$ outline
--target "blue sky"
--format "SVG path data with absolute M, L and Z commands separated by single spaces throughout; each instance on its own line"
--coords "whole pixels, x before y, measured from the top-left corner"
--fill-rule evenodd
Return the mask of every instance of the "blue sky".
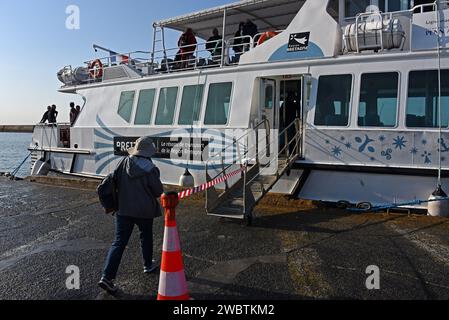
M 108 0 L 22 0 L 13 1 L 0 0 L 0 115 L 0 124 L 33 124 L 39 121 L 48 104 L 57 104 L 60 113 L 57 121 L 68 121 L 68 105 L 70 101 L 81 102 L 76 96 L 58 93 L 57 90 L 61 85 L 56 76 L 57 71 L 66 65 L 81 66 L 83 62 L 96 57 L 102 57 L 105 53 L 95 53 L 91 47 L 95 43 L 122 53 L 140 50 L 150 51 L 152 39 L 152 22 L 232 2 L 234 0 L 196 0 L 192 1 L 174 0 L 128 0 L 124 1 Z M 77 5 L 80 10 L 80 30 L 68 30 L 65 26 L 67 17 L 66 8 L 70 5 Z M 177 43 L 174 34 L 168 39 L 174 47 Z

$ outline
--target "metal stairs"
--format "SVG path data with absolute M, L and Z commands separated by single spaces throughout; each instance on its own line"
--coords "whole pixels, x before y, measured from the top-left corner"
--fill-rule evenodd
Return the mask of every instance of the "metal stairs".
M 211 188 L 206 191 L 206 210 L 208 215 L 226 218 L 239 219 L 244 220 L 247 225 L 251 225 L 253 217 L 253 211 L 256 206 L 301 156 L 302 135 L 301 122 L 297 119 L 282 132 L 274 137 L 275 140 L 284 135 L 285 143 L 279 152 L 275 152 L 267 158 L 270 152 L 277 149 L 277 145 L 270 136 L 270 130 L 265 130 L 266 134 L 256 135 L 256 143 L 247 143 L 245 150 L 237 159 L 233 164 L 225 166 L 222 161 L 221 166 L 222 170 L 219 174 L 213 177 L 210 174 L 210 170 L 212 159 L 222 157 L 226 149 L 209 160 L 206 170 L 207 180 L 209 182 L 234 170 L 239 166 L 243 168 L 241 176 L 233 181 L 225 183 L 221 189 L 217 188 Z M 234 149 L 240 150 L 239 146 L 245 138 L 244 136 L 233 144 Z M 255 150 L 251 157 L 247 156 L 251 153 L 251 149 Z M 263 157 L 267 161 L 261 161 Z M 267 123 L 262 122 L 259 126 Z M 262 135 L 262 140 L 258 139 Z M 252 161 L 247 161 L 248 157 Z M 271 140 L 271 144 L 267 142 Z

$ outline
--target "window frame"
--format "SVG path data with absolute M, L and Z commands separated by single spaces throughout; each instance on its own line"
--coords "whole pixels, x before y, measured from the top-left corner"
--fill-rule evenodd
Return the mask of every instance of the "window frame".
M 138 92 L 137 102 L 134 114 L 134 120 L 133 125 L 138 126 L 151 126 L 154 122 L 155 118 L 153 116 L 155 107 L 154 109 L 154 107 L 156 103 L 156 98 L 158 98 L 158 89 L 156 88 L 147 88 L 143 89 L 140 89 Z M 154 90 L 153 104 L 152 107 L 150 118 L 150 122 L 147 124 L 136 124 L 137 117 L 139 104 L 140 98 L 142 91 L 148 91 L 150 90 Z
M 179 108 L 178 106 L 179 102 L 179 96 L 180 96 L 179 92 L 180 86 L 166 86 L 168 87 L 163 86 L 165 87 L 160 87 L 158 88 L 157 99 L 157 107 L 155 108 L 155 112 L 153 120 L 153 125 L 156 126 L 160 127 L 169 126 L 174 126 L 177 116 Z M 157 124 L 157 118 L 159 106 L 160 96 L 163 88 L 164 89 L 168 89 L 170 88 L 177 88 L 177 92 L 175 104 L 174 108 L 172 121 L 171 124 Z
M 370 129 L 380 129 L 385 130 L 392 129 L 396 129 L 400 126 L 401 98 L 402 94 L 401 85 L 402 84 L 401 79 L 402 75 L 400 71 L 396 70 L 390 71 L 380 71 L 360 73 L 359 76 L 359 84 L 358 93 L 357 106 L 357 110 L 355 125 L 357 128 L 361 128 L 365 130 Z M 385 127 L 377 126 L 360 126 L 359 123 L 360 102 L 361 97 L 362 81 L 362 76 L 368 74 L 380 74 L 383 73 L 398 73 L 398 89 L 397 93 L 396 116 L 396 121 L 395 126 L 383 126 Z
M 438 69 L 435 69 L 427 68 L 425 69 L 414 69 L 408 70 L 407 77 L 406 86 L 406 90 L 404 114 L 404 128 L 414 130 L 439 130 L 439 126 L 433 127 L 417 127 L 409 126 L 407 125 L 408 107 L 409 92 L 410 84 L 410 74 L 413 72 L 420 72 L 431 71 L 438 72 Z M 443 126 L 440 128 L 444 129 L 448 129 L 449 127 L 449 120 L 447 126 Z M 449 74 L 449 68 L 442 68 L 441 71 L 447 71 Z
M 201 123 L 204 127 L 210 128 L 214 128 L 229 127 L 230 124 L 233 107 L 234 94 L 235 88 L 235 81 L 233 80 L 231 81 L 210 82 L 207 86 L 207 92 L 206 91 L 202 94 L 207 93 L 207 97 L 203 102 L 205 105 L 203 108 L 201 120 L 200 119 Z M 229 113 L 228 115 L 226 124 L 207 124 L 205 123 L 206 119 L 208 100 L 209 99 L 210 87 L 215 84 L 224 84 L 226 83 L 230 83 L 231 85 L 230 99 L 229 104 L 230 104 L 229 109 Z
M 127 124 L 132 125 L 133 121 L 132 122 L 134 113 L 135 115 L 136 92 L 139 90 L 122 90 L 124 91 L 120 91 L 120 94 L 118 106 L 116 110 L 116 114 L 120 117 L 120 119 L 127 123 Z M 123 93 L 130 93 L 132 92 L 133 94 L 133 98 L 129 120 L 124 119 L 124 118 L 119 112 Z
M 183 84 L 181 88 L 181 94 L 179 94 L 179 105 L 177 109 L 175 120 L 175 125 L 181 127 L 190 127 L 195 125 L 195 122 L 199 123 L 203 123 L 202 118 L 205 107 L 204 108 L 205 99 L 204 99 L 206 91 L 207 84 L 205 83 L 201 83 L 199 84 Z M 186 87 L 194 87 L 196 86 L 203 86 L 203 90 L 201 97 L 201 101 L 199 105 L 200 108 L 198 116 L 198 120 L 194 121 L 193 120 L 193 124 L 180 124 L 179 122 L 180 120 L 182 104 L 184 95 L 184 91 Z
M 356 77 L 354 73 L 350 72 L 349 73 L 333 74 L 322 74 L 317 77 L 317 85 L 314 111 L 313 114 L 313 119 L 311 123 L 312 123 L 314 127 L 321 128 L 348 128 L 352 127 L 352 115 L 354 99 L 355 89 L 355 83 Z M 317 125 L 315 124 L 316 114 L 316 110 L 318 102 L 318 98 L 320 79 L 321 77 L 332 76 L 344 76 L 346 75 L 350 75 L 351 77 L 351 89 L 348 110 L 348 124 L 344 126 L 335 126 L 321 125 Z

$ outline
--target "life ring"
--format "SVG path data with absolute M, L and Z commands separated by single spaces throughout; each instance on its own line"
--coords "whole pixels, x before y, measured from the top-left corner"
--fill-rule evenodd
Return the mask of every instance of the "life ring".
M 103 64 L 100 59 L 96 59 L 89 64 L 89 71 L 91 78 L 95 79 L 99 79 L 102 78 L 103 74 Z
M 258 46 L 262 44 L 268 40 L 278 35 L 279 34 L 273 31 L 267 31 L 262 34 L 258 40 L 257 44 Z

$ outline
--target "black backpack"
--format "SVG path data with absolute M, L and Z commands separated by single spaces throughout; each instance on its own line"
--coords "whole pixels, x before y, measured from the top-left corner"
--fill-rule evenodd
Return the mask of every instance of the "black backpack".
M 106 214 L 113 214 L 117 212 L 119 208 L 118 199 L 119 185 L 119 181 L 118 172 L 120 172 L 124 162 L 125 158 L 121 160 L 118 166 L 114 172 L 108 175 L 97 188 L 97 193 L 99 197 L 100 202 L 103 207 Z

